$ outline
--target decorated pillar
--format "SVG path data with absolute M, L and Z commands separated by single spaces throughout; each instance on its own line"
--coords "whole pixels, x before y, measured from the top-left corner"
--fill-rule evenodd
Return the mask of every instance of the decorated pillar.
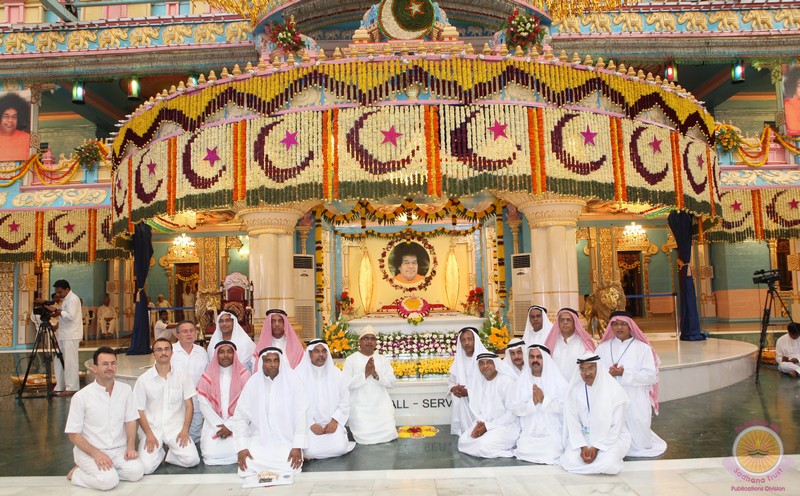
M 265 318 L 266 311 L 272 308 L 284 309 L 290 318 L 294 317 L 295 311 L 294 271 L 293 264 L 295 225 L 306 212 L 294 205 L 279 207 L 269 207 L 247 208 L 237 211 L 237 217 L 243 221 L 248 232 L 250 245 L 249 268 L 249 276 L 254 285 L 253 306 L 253 320 L 256 328 L 260 328 Z
M 788 304 L 791 312 L 795 319 L 800 315 L 800 238 L 790 238 L 789 243 L 790 252 L 787 258 L 787 268 L 791 273 L 792 285 L 791 300 Z
M 696 258 L 699 269 L 699 277 L 698 277 L 700 300 L 700 313 L 702 318 L 714 318 L 717 316 L 716 305 L 712 283 L 714 276 L 714 268 L 711 264 L 710 257 L 710 243 L 706 242 L 701 242 L 696 245 Z
M 576 235 L 578 218 L 587 204 L 584 200 L 547 194 L 537 197 L 527 194 L 510 194 L 503 199 L 516 205 L 517 209 L 525 215 L 530 229 L 531 251 L 532 294 L 534 304 L 540 304 L 552 311 L 564 307 L 579 308 L 579 291 L 576 246 Z
M 37 277 L 35 273 L 35 268 L 32 262 L 17 264 L 18 271 L 17 286 L 14 292 L 16 296 L 17 304 L 17 337 L 15 345 L 20 345 L 32 342 L 35 337 L 33 325 L 30 319 L 33 306 L 34 295 L 37 290 Z M 4 337 L 0 336 L 0 347 L 6 347 Z

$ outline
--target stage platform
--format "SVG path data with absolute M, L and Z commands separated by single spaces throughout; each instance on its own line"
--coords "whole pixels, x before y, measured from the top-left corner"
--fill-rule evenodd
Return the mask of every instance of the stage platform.
M 662 402 L 693 396 L 729 386 L 750 377 L 755 371 L 757 347 L 745 342 L 713 338 L 698 342 L 681 342 L 672 338 L 651 341 L 661 359 L 659 398 Z M 395 389 L 390 393 L 396 410 L 397 425 L 414 424 L 444 425 L 450 422 L 450 399 L 447 395 L 446 380 L 399 380 Z M 120 355 L 117 379 L 133 386 L 137 378 L 152 365 L 152 355 L 132 356 Z

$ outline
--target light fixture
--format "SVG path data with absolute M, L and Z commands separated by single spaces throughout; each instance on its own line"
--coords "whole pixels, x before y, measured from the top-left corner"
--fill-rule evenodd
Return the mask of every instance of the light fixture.
M 173 240 L 173 245 L 171 249 L 173 255 L 179 258 L 186 258 L 194 256 L 195 252 L 195 242 L 184 233 L 180 233 L 182 234 Z
M 673 62 L 669 62 L 666 66 L 664 72 L 664 79 L 668 82 L 678 82 L 678 66 Z
M 745 66 L 744 61 L 738 59 L 733 65 L 731 71 L 731 83 L 734 84 L 744 83 L 746 81 L 745 76 Z
M 638 244 L 647 240 L 646 233 L 643 227 L 635 222 L 632 222 L 628 225 L 626 225 L 623 231 L 623 235 L 627 242 L 631 244 Z
M 84 98 L 85 96 L 85 89 L 83 81 L 75 81 L 72 87 L 72 103 L 77 104 L 85 104 Z
M 238 251 L 240 257 L 242 258 L 249 257 L 249 236 L 237 236 L 242 244 Z
M 128 86 L 128 92 L 127 99 L 134 101 L 140 101 L 140 83 L 138 77 L 134 76 L 129 79 Z

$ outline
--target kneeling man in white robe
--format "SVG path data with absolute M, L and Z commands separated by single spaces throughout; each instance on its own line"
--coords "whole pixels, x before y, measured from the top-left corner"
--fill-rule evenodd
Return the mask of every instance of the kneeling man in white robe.
M 228 421 L 234 415 L 241 392 L 251 375 L 247 368 L 238 360 L 236 343 L 224 340 L 216 343 L 212 360 L 197 384 L 198 404 L 204 419 L 200 444 L 205 465 L 229 465 L 237 463 L 237 448 L 232 427 Z
M 560 460 L 561 467 L 570 472 L 581 474 L 618 474 L 623 466 L 623 459 L 630 447 L 630 435 L 625 424 L 625 411 L 630 402 L 623 388 L 603 368 L 598 366 L 599 357 L 592 352 L 586 352 L 577 360 L 579 373 L 574 375 L 565 400 L 564 421 L 566 449 Z
M 351 398 L 351 406 L 349 426 L 357 443 L 366 445 L 384 443 L 397 439 L 394 407 L 387 389 L 394 388 L 396 381 L 389 359 L 376 352 L 377 338 L 373 326 L 366 326 L 360 330 L 359 351 L 346 358 L 343 372 L 348 379 Z
M 519 426 L 517 418 L 511 410 L 511 406 L 516 378 L 513 372 L 493 353 L 483 353 L 477 356 L 476 366 L 479 371 L 469 385 L 469 406 L 477 420 L 459 437 L 458 444 L 459 451 L 473 456 L 485 458 L 512 457 L 514 446 L 519 435 Z
M 514 413 L 520 418 L 521 432 L 514 454 L 516 458 L 533 463 L 548 464 L 556 464 L 563 451 L 562 427 L 563 419 L 563 399 L 568 387 L 557 366 L 550 356 L 550 351 L 543 345 L 536 344 L 528 347 L 528 360 L 524 371 L 517 381 L 515 401 L 512 406 Z
M 308 398 L 310 422 L 308 435 L 308 446 L 304 453 L 305 459 L 323 459 L 341 456 L 353 450 L 355 443 L 348 441 L 345 425 L 349 419 L 350 402 L 349 382 L 342 371 L 337 368 L 330 357 L 329 346 L 321 339 L 313 339 L 308 345 L 301 361 L 295 370 L 303 383 Z
M 630 314 L 623 311 L 614 311 L 611 315 L 606 331 L 596 351 L 602 367 L 623 387 L 631 402 L 626 413 L 626 423 L 631 435 L 631 446 L 626 456 L 643 457 L 654 457 L 663 454 L 667 448 L 667 443 L 651 430 L 651 412 L 658 414 L 658 387 L 659 379 L 658 370 L 660 362 L 657 354 Z
M 244 478 L 254 476 L 263 471 L 272 471 L 282 473 L 301 471 L 303 459 L 302 451 L 307 445 L 308 406 L 304 387 L 279 347 L 267 347 L 259 353 L 260 366 L 258 371 L 249 379 L 240 396 L 232 421 L 238 452 L 238 474 Z

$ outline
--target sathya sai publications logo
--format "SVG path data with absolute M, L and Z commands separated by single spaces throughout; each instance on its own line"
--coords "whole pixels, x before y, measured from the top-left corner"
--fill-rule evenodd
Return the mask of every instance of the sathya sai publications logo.
M 736 428 L 738 434 L 733 444 L 733 457 L 723 461 L 723 465 L 735 476 L 742 481 L 757 485 L 741 486 L 732 486 L 731 491 L 773 491 L 778 492 L 785 491 L 785 487 L 779 487 L 768 485 L 777 481 L 791 465 L 791 460 L 783 458 L 784 452 L 782 440 L 777 433 L 777 426 L 763 421 L 755 420 L 746 423 Z

